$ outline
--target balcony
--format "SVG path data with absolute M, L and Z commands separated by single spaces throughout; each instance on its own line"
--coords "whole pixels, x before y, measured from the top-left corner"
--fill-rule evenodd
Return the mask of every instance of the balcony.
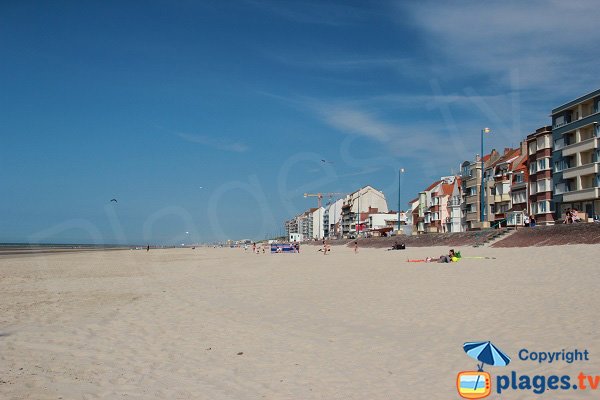
M 474 211 L 475 212 L 467 212 L 466 215 L 466 219 L 469 221 L 478 221 L 479 219 L 479 217 L 478 212 Z
M 592 187 L 584 189 L 581 190 L 571 191 L 563 194 L 563 202 L 571 202 L 589 200 L 593 199 L 597 199 L 600 195 L 600 188 L 596 187 Z
M 460 206 L 461 204 L 461 200 L 457 198 L 453 198 L 448 201 L 448 205 L 449 207 L 453 207 Z
M 497 203 L 508 201 L 510 201 L 510 194 L 503 194 L 499 195 L 495 195 L 494 198 L 494 202 Z
M 589 163 L 583 165 L 566 169 L 563 172 L 563 179 L 569 179 L 584 175 L 598 174 L 599 170 L 598 163 Z
M 564 157 L 573 155 L 580 152 L 591 150 L 598 148 L 599 142 L 598 138 L 593 137 L 583 141 L 565 146 L 562 150 L 562 156 Z

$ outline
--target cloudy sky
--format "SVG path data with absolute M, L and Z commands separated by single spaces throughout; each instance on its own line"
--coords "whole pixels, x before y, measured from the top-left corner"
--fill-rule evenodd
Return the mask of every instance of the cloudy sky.
M 303 192 L 350 192 L 367 183 L 386 192 L 391 207 L 397 209 L 398 168 L 404 167 L 402 204 L 433 180 L 457 171 L 459 163 L 478 154 L 480 128 L 489 126 L 493 132 L 486 140 L 486 150 L 514 146 L 536 128 L 550 124 L 550 109 L 599 87 L 600 9 L 593 1 L 435 1 L 286 1 L 282 0 L 99 2 L 38 2 L 25 0 L 0 2 L 0 144 L 0 242 L 180 243 L 245 237 L 259 239 L 281 232 L 283 220 L 315 204 L 314 199 L 303 199 Z

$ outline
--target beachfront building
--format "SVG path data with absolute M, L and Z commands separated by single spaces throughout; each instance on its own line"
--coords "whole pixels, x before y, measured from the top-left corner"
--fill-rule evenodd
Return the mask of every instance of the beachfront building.
M 446 224 L 446 232 L 461 232 L 465 231 L 465 220 L 462 211 L 461 177 L 457 176 L 452 184 L 449 184 L 449 188 L 445 189 L 444 193 L 447 197 L 446 202 L 446 209 L 448 215 L 445 220 Z
M 451 176 L 446 176 L 433 183 L 423 191 L 419 193 L 418 197 L 410 203 L 413 217 L 413 232 L 418 234 L 435 232 L 439 233 L 450 232 L 458 232 L 463 231 L 464 222 L 461 210 L 461 182 L 459 177 Z
M 420 234 L 428 232 L 432 229 L 432 217 L 430 208 L 432 204 L 432 193 L 436 191 L 443 181 L 439 180 L 431 184 L 424 190 L 420 192 L 417 198 L 417 206 L 413 213 L 413 232 Z
M 284 225 L 285 229 L 285 236 L 289 239 L 287 240 L 291 240 L 292 234 L 299 234 L 299 216 L 295 216 L 289 220 L 285 221 Z
M 324 208 L 320 207 L 312 210 L 310 213 L 309 218 L 312 218 L 311 229 L 309 233 L 310 234 L 309 238 L 315 240 L 319 240 L 324 238 L 324 220 L 323 222 Z
M 552 157 L 553 152 L 552 126 L 546 126 L 537 129 L 535 132 L 527 136 L 526 140 L 528 157 L 526 174 L 528 174 L 527 192 L 528 200 L 527 215 L 532 215 L 535 219 L 536 223 L 540 225 L 549 225 L 554 224 L 553 186 Z M 513 194 L 513 202 L 517 196 Z M 517 200 L 521 200 L 520 194 Z
M 567 208 L 576 208 L 583 219 L 590 218 L 600 213 L 600 170 L 599 166 L 600 156 L 600 89 L 599 89 L 560 106 L 552 110 L 552 134 L 553 140 L 552 165 L 554 169 L 552 178 L 554 203 L 537 202 L 538 206 L 537 212 L 547 210 L 554 211 L 558 221 L 563 219 Z
M 312 214 L 317 208 L 311 208 L 298 216 L 298 230 L 304 239 L 304 240 L 308 240 L 312 237 L 313 225 L 313 221 Z
M 398 219 L 398 212 L 396 211 L 381 212 L 376 208 L 370 208 L 367 212 L 361 213 L 360 217 L 361 225 L 363 225 L 367 236 L 387 236 L 397 229 Z
M 489 223 L 486 221 L 482 223 L 480 217 L 480 193 L 482 174 L 482 160 L 478 154 L 473 161 L 465 161 L 461 164 L 462 204 L 462 212 L 464 220 L 465 230 L 474 230 L 489 227 Z M 483 157 L 483 163 L 484 169 L 491 163 L 495 162 L 500 156 L 495 149 L 491 153 Z M 483 215 L 487 218 L 485 211 Z
M 423 223 L 419 219 L 419 215 L 421 212 L 419 205 L 420 204 L 419 197 L 416 197 L 408 202 L 409 206 L 409 210 L 407 212 L 407 226 L 411 226 L 410 227 L 411 234 L 418 234 L 419 227 L 420 229 L 419 222 Z
M 366 186 L 348 195 L 344 200 L 342 204 L 342 213 L 341 217 L 342 229 L 342 237 L 349 237 L 358 235 L 364 228 L 364 221 L 358 223 L 359 213 L 366 212 L 371 208 L 375 208 L 382 212 L 388 212 L 387 202 L 382 191 L 377 190 L 370 186 Z
M 341 231 L 342 207 L 344 203 L 344 199 L 342 198 L 328 204 L 325 206 L 323 214 L 323 234 L 325 238 L 339 238 Z
M 525 221 L 525 216 L 529 215 L 528 194 L 528 185 L 529 181 L 528 166 L 529 155 L 527 142 L 525 140 L 521 145 L 521 155 L 513 164 L 512 175 L 510 179 L 511 182 L 510 187 L 511 207 L 508 212 L 506 218 L 506 226 L 523 226 Z
M 511 200 L 512 175 L 515 166 L 519 164 L 521 160 L 521 147 L 515 149 L 509 148 L 505 148 L 501 156 L 495 161 L 486 166 L 484 176 L 484 187 L 486 191 L 484 200 L 485 204 L 486 221 L 492 226 L 506 226 L 507 222 L 507 215 L 512 207 Z

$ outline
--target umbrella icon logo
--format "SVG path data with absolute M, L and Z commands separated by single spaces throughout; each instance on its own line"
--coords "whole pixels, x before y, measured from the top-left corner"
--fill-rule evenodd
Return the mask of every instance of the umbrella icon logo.
M 480 399 L 488 396 L 491 392 L 491 378 L 489 373 L 483 370 L 484 364 L 495 366 L 507 366 L 510 362 L 510 358 L 498 348 L 489 341 L 482 342 L 466 342 L 463 346 L 464 351 L 471 357 L 478 361 L 477 367 L 477 371 L 463 371 L 458 374 L 456 383 L 458 392 L 461 397 L 469 399 Z

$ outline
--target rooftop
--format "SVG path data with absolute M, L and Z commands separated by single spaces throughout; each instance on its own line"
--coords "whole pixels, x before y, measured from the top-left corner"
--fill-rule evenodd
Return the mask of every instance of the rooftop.
M 552 110 L 552 114 L 555 114 L 566 110 L 574 106 L 584 102 L 595 97 L 600 96 L 600 89 L 598 89 L 566 103 Z

